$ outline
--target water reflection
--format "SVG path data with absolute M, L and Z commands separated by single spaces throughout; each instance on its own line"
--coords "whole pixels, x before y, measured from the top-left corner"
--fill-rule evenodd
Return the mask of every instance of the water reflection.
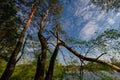
M 120 73 L 115 71 L 111 72 L 102 71 L 96 72 L 92 72 L 84 71 L 82 76 L 80 76 L 79 72 L 74 73 L 68 72 L 66 72 L 66 74 L 63 78 L 63 80 L 110 80 L 108 79 L 113 80 L 120 80 L 120 75 L 119 77 Z

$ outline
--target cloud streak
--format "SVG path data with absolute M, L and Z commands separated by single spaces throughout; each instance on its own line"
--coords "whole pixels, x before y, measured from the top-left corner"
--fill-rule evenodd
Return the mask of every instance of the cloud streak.
M 86 27 L 82 27 L 84 28 L 80 31 L 80 37 L 84 40 L 88 40 L 96 34 L 94 33 L 98 30 L 99 26 L 95 23 L 97 22 L 91 21 L 89 22 L 84 26 Z
M 113 25 L 115 22 L 112 18 L 108 18 L 107 20 L 109 24 Z

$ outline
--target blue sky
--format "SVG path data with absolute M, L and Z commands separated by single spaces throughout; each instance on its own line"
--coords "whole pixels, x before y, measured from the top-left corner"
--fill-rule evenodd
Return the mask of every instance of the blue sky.
M 119 19 L 120 21 L 120 12 L 116 13 L 111 12 L 113 11 L 106 12 L 99 10 L 101 9 L 97 7 L 92 4 L 91 4 L 89 0 L 69 0 L 70 2 L 71 3 L 67 3 L 68 0 L 65 0 L 63 1 L 64 5 L 62 13 L 62 18 L 60 20 L 61 23 L 63 28 L 67 33 L 69 37 L 76 38 L 76 39 L 85 40 L 87 41 L 96 37 L 101 33 L 107 29 L 111 29 L 116 28 L 116 29 L 120 27 L 119 24 L 120 24 Z M 67 50 L 63 49 L 63 53 L 64 52 L 66 56 L 68 61 L 71 59 L 69 59 L 70 57 L 68 56 L 72 55 Z M 63 58 L 60 52 L 59 57 L 60 61 L 63 62 L 64 62 Z M 103 56 L 101 59 L 108 60 L 108 57 L 110 58 L 110 56 Z M 95 57 L 101 54 L 90 54 L 90 57 Z M 100 53 L 102 52 L 97 52 Z M 113 55 L 112 53 L 111 55 Z
M 62 26 L 63 30 L 65 30 L 67 33 L 69 37 L 76 38 L 78 41 L 78 39 L 87 40 L 87 41 L 93 38 L 94 38 L 105 30 L 108 29 L 117 28 L 119 27 L 120 13 L 120 12 L 116 13 L 109 12 L 107 13 L 103 11 L 100 11 L 100 8 L 97 7 L 90 3 L 89 0 L 69 0 L 71 2 L 68 2 L 68 0 L 64 0 L 65 1 L 61 1 L 64 3 L 63 10 L 61 16 L 60 22 Z M 31 27 L 28 29 L 28 33 L 35 36 L 32 37 L 35 39 L 37 37 L 37 33 L 38 29 L 33 27 Z M 69 61 L 69 57 L 71 54 L 64 48 L 60 49 L 62 50 L 64 55 L 66 55 L 66 56 Z M 63 56 L 61 52 L 58 55 L 59 60 L 62 62 L 63 62 Z M 28 52 L 33 52 L 33 49 L 31 48 L 27 48 Z M 93 58 L 93 56 L 95 55 L 91 54 Z M 84 54 L 84 53 L 85 52 L 81 53 Z
M 89 0 L 70 0 L 70 2 L 68 3 L 66 3 L 67 0 L 62 1 L 64 2 L 64 6 L 63 8 L 61 21 L 63 29 L 67 32 L 69 36 L 77 39 L 87 40 L 91 40 L 89 39 L 93 38 L 100 33 L 107 29 L 114 28 L 118 28 L 119 26 L 120 15 L 119 11 L 118 13 L 109 12 L 107 13 L 103 11 L 100 11 L 100 8 L 97 7 L 92 4 L 91 4 Z

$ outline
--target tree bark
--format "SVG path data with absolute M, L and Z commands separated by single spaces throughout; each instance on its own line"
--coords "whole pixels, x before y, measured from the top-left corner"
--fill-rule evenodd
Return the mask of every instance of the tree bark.
M 48 15 L 49 11 L 50 8 L 49 7 L 46 11 L 46 13 L 42 18 L 39 25 L 40 28 L 38 34 L 39 40 L 41 44 L 41 48 L 42 46 L 41 50 L 42 50 L 40 55 L 38 55 L 37 65 L 36 72 L 34 80 L 44 80 L 45 68 L 46 59 L 47 49 L 47 41 L 45 37 L 44 37 L 42 33 L 43 33 L 44 29 L 48 24 L 46 22 L 44 25 L 44 22 Z
M 45 80 L 52 80 L 54 68 L 55 61 L 57 56 L 60 44 L 57 44 L 54 51 L 50 60 L 50 62 L 48 70 L 46 74 Z
M 95 62 L 98 63 L 109 66 L 110 67 L 119 72 L 120 72 L 120 67 L 117 66 L 107 62 L 100 60 L 99 60 L 96 58 L 92 58 L 84 56 L 77 52 L 67 45 L 62 41 L 60 42 L 63 42 L 62 46 L 63 46 L 67 49 L 72 53 L 77 56 L 77 57 L 87 61 Z
M 11 55 L 6 67 L 4 72 L 3 73 L 0 79 L 1 80 L 9 80 L 11 76 L 14 71 L 16 65 L 17 57 L 22 45 L 24 39 L 25 33 L 30 24 L 35 13 L 37 9 L 37 6 L 34 6 L 32 11 L 31 12 L 31 13 L 28 20 L 25 25 L 23 30 L 21 34 L 18 42 L 15 49 Z
M 43 35 L 39 32 L 41 31 L 39 31 L 38 36 L 41 44 L 42 50 L 41 54 L 38 56 L 37 65 L 36 72 L 34 80 L 44 80 L 44 79 L 45 65 L 46 61 L 47 47 L 47 42 Z

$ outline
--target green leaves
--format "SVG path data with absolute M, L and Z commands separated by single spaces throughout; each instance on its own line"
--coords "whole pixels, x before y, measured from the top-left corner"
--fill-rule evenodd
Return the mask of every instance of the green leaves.
M 18 36 L 19 36 L 19 30 L 18 32 L 19 26 L 19 19 L 16 15 L 17 11 L 15 3 L 11 1 L 7 1 L 7 2 L 2 0 L 2 2 L 0 4 L 0 35 L 1 33 L 0 40 L 0 58 L 5 60 L 7 61 L 10 54 L 8 53 L 11 53 L 13 50 L 16 44 Z
M 110 30 L 106 30 L 103 35 L 106 35 L 106 38 L 116 39 L 120 38 L 120 34 L 119 30 L 112 29 Z
M 106 11 L 114 10 L 112 11 L 116 12 L 120 11 L 119 7 L 120 9 L 120 0 L 91 0 L 92 3 L 97 6 L 101 8 L 101 10 Z
M 17 11 L 17 8 L 16 8 L 14 3 L 11 1 L 8 2 L 4 1 L 0 3 L 0 25 L 4 22 L 8 20 L 12 17 L 16 15 Z

